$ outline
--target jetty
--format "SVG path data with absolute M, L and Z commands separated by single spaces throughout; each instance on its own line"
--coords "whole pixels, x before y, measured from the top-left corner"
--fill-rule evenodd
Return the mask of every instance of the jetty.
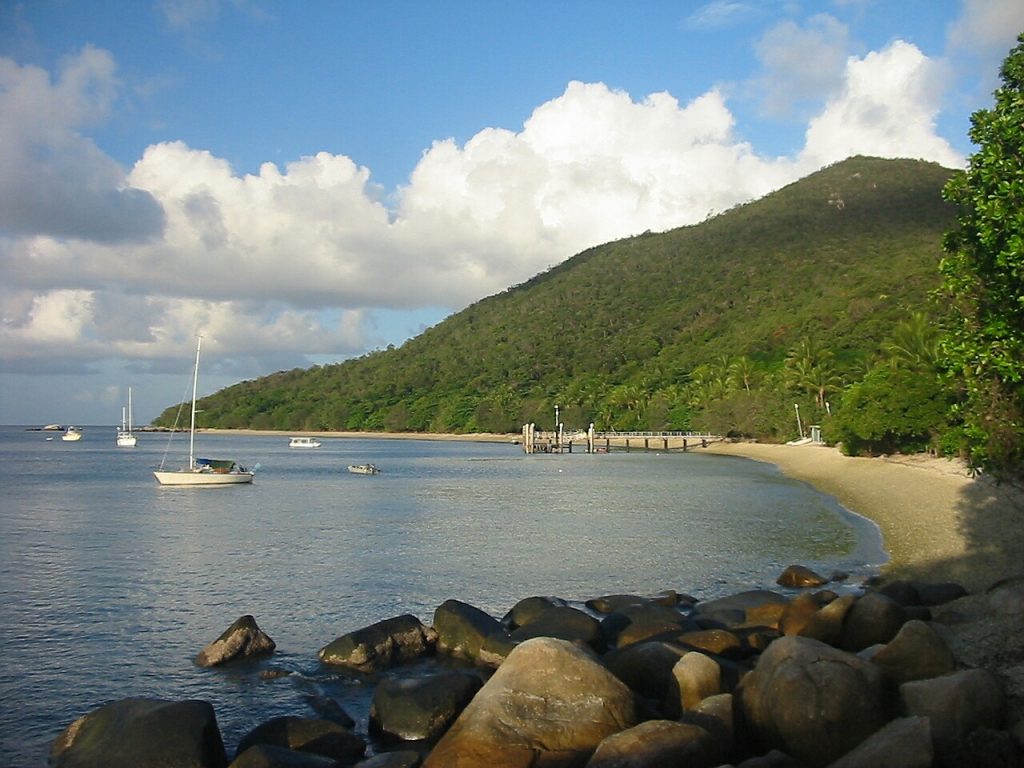
M 705 447 L 712 443 L 724 440 L 723 436 L 703 432 L 681 431 L 597 431 L 591 423 L 587 429 L 566 429 L 560 423 L 554 431 L 539 430 L 533 423 L 523 425 L 521 446 L 526 454 L 543 453 L 572 453 L 575 447 L 588 453 L 604 453 L 613 450 L 637 450 L 669 452 L 674 451 L 686 451 L 694 448 Z

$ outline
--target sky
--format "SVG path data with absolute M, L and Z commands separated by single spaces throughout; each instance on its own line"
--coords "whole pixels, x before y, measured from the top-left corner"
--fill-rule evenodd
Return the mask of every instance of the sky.
M 974 150 L 967 136 L 970 114 L 991 105 L 1000 65 L 1024 28 L 1024 0 L 714 0 L 710 2 L 597 0 L 331 0 L 0 0 L 0 424 L 118 424 L 131 385 L 137 424 L 188 397 L 197 334 L 203 337 L 200 395 L 280 370 L 334 363 L 403 342 L 465 307 L 527 280 L 595 244 L 696 223 L 853 155 L 920 158 L 958 169 Z

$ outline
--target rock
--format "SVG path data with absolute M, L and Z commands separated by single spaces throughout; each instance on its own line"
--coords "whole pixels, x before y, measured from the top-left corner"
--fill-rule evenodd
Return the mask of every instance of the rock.
M 833 646 L 839 645 L 844 636 L 845 621 L 850 610 L 857 601 L 856 596 L 847 595 L 831 601 L 810 616 L 799 633 L 802 636 L 817 640 Z
M 605 738 L 587 763 L 585 768 L 657 768 L 661 766 L 684 765 L 690 768 L 710 768 L 718 764 L 721 753 L 708 733 L 698 726 L 665 720 L 651 720 Z
M 888 643 L 897 633 L 907 619 L 905 609 L 896 601 L 877 592 L 868 592 L 857 599 L 847 613 L 845 622 L 841 647 L 845 650 L 856 652 L 876 644 Z
M 624 608 L 631 606 L 658 605 L 666 607 L 675 607 L 681 602 L 694 603 L 695 599 L 686 595 L 680 595 L 673 590 L 668 590 L 657 595 L 650 597 L 628 594 L 612 595 L 590 599 L 585 602 L 586 607 L 599 613 L 606 614 L 619 611 Z
M 477 659 L 484 641 L 491 636 L 507 637 L 508 633 L 503 625 L 491 616 L 478 608 L 460 601 L 449 599 L 435 610 L 433 626 L 437 634 L 437 647 L 439 651 L 455 656 L 471 659 Z
M 763 616 L 763 612 L 771 606 L 784 606 L 788 601 L 786 597 L 776 592 L 768 590 L 748 590 L 721 598 L 696 604 L 694 618 L 704 626 L 711 628 L 707 620 L 716 621 L 725 626 L 746 622 L 748 619 L 758 621 L 751 613 L 759 613 Z
M 930 768 L 933 763 L 934 753 L 932 742 L 930 721 L 923 717 L 907 717 L 893 720 L 829 766 L 829 768 Z
M 529 624 L 549 609 L 566 605 L 565 601 L 557 598 L 535 596 L 519 600 L 502 619 L 501 624 L 511 630 Z
M 665 710 L 670 716 L 677 717 L 684 711 L 694 708 L 707 697 L 722 693 L 721 686 L 721 669 L 715 661 L 703 653 L 693 651 L 685 654 L 674 665 L 671 673 L 675 683 L 675 690 L 670 690 Z
M 213 708 L 208 702 L 196 700 L 172 701 L 153 699 L 130 698 L 113 702 L 92 711 L 77 720 L 55 739 L 51 747 L 49 765 L 53 768 L 224 768 L 227 764 L 227 758 Z
M 483 684 L 479 676 L 471 673 L 453 671 L 418 678 L 382 680 L 375 689 L 369 717 L 370 733 L 393 739 L 411 741 L 436 739 L 450 726 Z
M 600 624 L 597 619 L 575 608 L 567 606 L 552 608 L 539 616 L 532 622 L 511 632 L 510 638 L 514 644 L 536 637 L 552 637 L 586 645 L 599 653 L 604 650 L 604 639 Z
M 257 656 L 272 653 L 276 647 L 276 643 L 259 628 L 253 616 L 245 614 L 238 619 L 214 641 L 208 645 L 196 656 L 195 661 L 200 667 L 211 667 L 236 659 Z
M 355 721 L 339 703 L 329 696 L 309 694 L 303 698 L 309 706 L 320 718 L 334 722 L 345 728 L 352 729 L 356 725 Z
M 481 665 L 493 668 L 499 667 L 504 661 L 514 648 L 516 644 L 506 635 L 496 635 L 487 636 L 481 644 L 476 662 Z
M 736 724 L 734 714 L 734 698 L 732 694 L 722 693 L 710 696 L 701 701 L 694 707 L 680 714 L 679 721 L 697 725 L 703 728 L 710 734 L 715 737 L 720 744 L 726 745 L 735 743 L 734 735 L 736 731 Z
M 785 635 L 797 635 L 801 632 L 809 620 L 822 606 L 812 593 L 803 592 L 795 597 L 785 605 L 778 619 L 778 630 Z
M 421 765 L 422 757 L 418 752 L 409 750 L 385 752 L 357 763 L 355 768 L 417 768 Z
M 912 620 L 903 625 L 893 640 L 872 655 L 871 661 L 883 668 L 896 683 L 901 683 L 949 674 L 956 670 L 956 659 L 946 643 L 928 624 L 917 620 Z
M 611 674 L 588 652 L 566 641 L 550 638 L 536 638 L 520 643 L 486 683 L 426 758 L 423 768 L 486 768 L 543 765 L 582 765 L 604 738 L 637 724 L 638 718 L 634 696 L 625 685 Z
M 362 738 L 337 724 L 326 720 L 288 716 L 280 716 L 258 725 L 240 740 L 236 753 L 236 758 L 241 756 L 252 747 L 262 744 L 319 755 L 343 762 L 353 762 L 364 754 L 366 745 Z
M 690 648 L 712 654 L 730 657 L 737 657 L 748 655 L 743 642 L 738 635 L 731 631 L 723 629 L 707 629 L 685 632 L 674 635 L 673 641 Z
M 948 603 L 968 595 L 967 590 L 959 583 L 942 583 L 918 585 L 919 605 L 933 607 Z
M 996 729 L 1002 728 L 1006 718 L 1006 699 L 997 681 L 990 672 L 980 669 L 970 669 L 935 678 L 904 683 L 899 688 L 899 696 L 904 712 L 908 715 L 930 718 L 937 765 L 955 766 L 961 762 L 957 757 L 964 748 L 969 734 L 977 728 L 983 726 Z
M 228 768 L 335 768 L 339 764 L 334 759 L 316 754 L 293 750 L 283 747 L 267 744 L 256 744 L 247 749 L 242 753 L 230 764 Z
M 818 574 L 811 569 L 801 565 L 789 565 L 778 578 L 776 583 L 781 586 L 795 588 L 818 587 L 827 583 L 827 579 Z
M 344 667 L 361 672 L 368 673 L 379 671 L 393 665 L 413 660 L 432 652 L 436 638 L 436 633 L 422 624 L 416 617 L 406 614 L 379 622 L 336 639 L 319 651 L 319 659 L 325 663 Z
M 689 650 L 678 645 L 659 641 L 646 641 L 611 651 L 602 658 L 603 663 L 611 672 L 631 689 L 640 695 L 658 702 L 663 702 L 676 683 L 671 673 L 675 665 Z
M 738 699 L 744 719 L 755 741 L 766 749 L 778 748 L 810 766 L 823 766 L 843 755 L 885 724 L 888 719 L 888 688 L 883 671 L 870 662 L 817 641 L 797 636 L 786 636 L 771 644 L 738 689 Z
M 917 588 L 912 582 L 905 580 L 898 580 L 887 583 L 878 590 L 882 594 L 892 599 L 901 605 L 907 607 L 921 604 L 921 599 Z
M 998 581 L 986 590 L 989 605 L 993 612 L 998 614 L 1018 616 L 1024 612 L 1024 578 L 1019 576 Z
M 806 766 L 780 750 L 772 750 L 763 755 L 755 756 L 744 760 L 735 767 L 737 768 L 806 768 Z

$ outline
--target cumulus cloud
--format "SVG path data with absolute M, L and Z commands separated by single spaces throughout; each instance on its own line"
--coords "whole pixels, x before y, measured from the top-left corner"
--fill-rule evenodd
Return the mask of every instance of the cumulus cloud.
M 106 119 L 119 89 L 112 57 L 107 52 L 89 47 L 64 62 L 55 83 L 51 81 L 47 72 L 35 66 L 20 66 L 8 58 L 0 58 L 0 159 L 0 227 L 10 233 L 84 239 L 109 243 L 144 241 L 159 236 L 163 225 L 163 211 L 150 195 L 127 184 L 123 170 L 81 132 L 85 129 Z
M 828 14 L 819 14 L 809 19 L 804 27 L 789 19 L 776 25 L 765 33 L 754 48 L 764 72 L 753 83 L 764 113 L 772 117 L 806 118 L 805 112 L 835 91 L 842 82 L 845 69 L 849 43 L 847 27 Z
M 965 160 L 934 129 L 942 95 L 941 67 L 924 56 L 917 47 L 897 40 L 882 51 L 870 53 L 862 58 L 853 57 L 848 60 L 842 91 L 828 101 L 822 113 L 810 122 L 801 159 L 804 166 L 819 166 L 857 154 L 928 159 L 952 167 L 960 167 Z
M 0 265 L 7 279 L 0 289 L 0 353 L 9 369 L 40 369 L 48 361 L 128 359 L 149 370 L 162 370 L 173 357 L 187 357 L 197 331 L 207 335 L 212 355 L 227 354 L 252 362 L 242 376 L 299 365 L 309 356 L 339 359 L 372 347 L 373 311 L 436 307 L 455 309 L 527 279 L 587 247 L 641 232 L 682 226 L 762 195 L 827 163 L 855 153 L 923 157 L 954 165 L 960 159 L 933 131 L 940 84 L 932 63 L 910 44 L 898 42 L 875 54 L 844 60 L 841 72 L 777 97 L 780 103 L 833 88 L 823 110 L 811 121 L 803 151 L 787 158 L 765 158 L 737 133 L 734 117 L 722 92 L 712 89 L 684 103 L 665 91 L 639 98 L 599 83 L 570 82 L 562 95 L 538 106 L 519 129 L 484 128 L 462 145 L 451 139 L 435 141 L 387 206 L 370 182 L 370 171 L 345 156 L 321 152 L 282 166 L 266 163 L 254 174 L 237 174 L 226 160 L 176 141 L 151 145 L 126 174 L 83 135 L 89 122 L 104 119 L 118 90 L 112 60 L 101 51 L 86 51 L 52 84 L 44 71 L 5 62 L 1 71 L 0 138 L 12 142 L 4 160 L 36 205 L 1 224 Z M 781 27 L 764 42 L 764 61 L 777 73 L 795 67 L 777 53 L 786 39 L 832 51 L 843 33 L 824 17 L 802 29 Z M 53 202 L 58 170 L 80 199 L 77 204 L 109 229 L 93 232 L 82 224 L 57 226 Z M 141 230 L 125 230 L 121 218 L 147 222 Z M 0 196 L 13 196 L 14 186 L 0 179 Z M 15 119 L 11 105 L 29 105 Z M 2 204 L 0 216 L 15 216 Z

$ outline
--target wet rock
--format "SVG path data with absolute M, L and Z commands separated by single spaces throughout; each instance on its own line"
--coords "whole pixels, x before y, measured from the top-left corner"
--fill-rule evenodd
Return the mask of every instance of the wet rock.
M 433 629 L 426 627 L 414 616 L 407 614 L 379 622 L 351 633 L 339 637 L 320 650 L 318 656 L 324 663 L 343 667 L 365 673 L 376 672 L 391 666 L 419 658 L 432 652 L 437 636 Z
M 479 676 L 468 672 L 446 672 L 419 678 L 381 680 L 375 691 L 371 707 L 369 725 L 371 733 L 392 739 L 410 741 L 436 739 L 448 728 L 483 685 Z
M 228 768 L 336 768 L 339 764 L 334 759 L 320 755 L 293 750 L 283 747 L 266 744 L 257 744 L 247 749 L 242 753 L 230 764 Z
M 800 565 L 789 565 L 777 579 L 776 583 L 781 586 L 795 588 L 818 587 L 827 583 L 827 579 L 818 574 L 808 567 Z
M 583 644 L 600 653 L 604 650 L 604 638 L 598 620 L 580 610 L 566 606 L 552 608 L 539 616 L 532 622 L 513 631 L 510 635 L 511 642 L 518 643 L 536 637 L 552 637 Z
M 439 651 L 455 656 L 470 659 L 477 659 L 484 641 L 492 636 L 507 637 L 508 633 L 501 623 L 479 608 L 457 600 L 449 599 L 435 610 L 433 626 L 437 634 L 437 647 Z
M 253 616 L 244 614 L 238 619 L 214 641 L 205 647 L 195 658 L 195 662 L 201 667 L 211 667 L 233 660 L 269 654 L 275 650 L 277 644 L 259 628 Z
M 510 630 L 527 625 L 538 618 L 546 611 L 556 607 L 564 607 L 566 604 L 564 600 L 552 597 L 533 596 L 518 601 L 501 620 L 501 624 Z
M 213 708 L 208 702 L 196 700 L 172 701 L 153 699 L 130 698 L 113 702 L 90 712 L 72 723 L 52 744 L 49 763 L 52 768 L 225 768 L 227 758 Z
M 365 753 L 366 745 L 364 740 L 347 729 L 331 721 L 290 716 L 282 716 L 266 721 L 250 731 L 240 740 L 236 754 L 238 758 L 255 745 L 268 745 L 323 756 L 336 761 L 352 763 Z

